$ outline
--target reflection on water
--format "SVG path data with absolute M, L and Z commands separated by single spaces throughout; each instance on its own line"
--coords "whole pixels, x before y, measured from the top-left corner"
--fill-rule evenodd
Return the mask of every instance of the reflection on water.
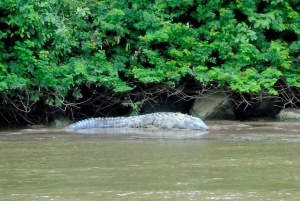
M 185 139 L 198 138 L 202 136 L 203 135 L 208 133 L 208 131 L 196 130 L 175 129 L 171 130 L 165 130 L 157 128 L 94 128 L 90 129 L 84 129 L 73 131 L 73 133 L 80 134 L 98 134 L 107 135 L 116 139 L 117 136 L 121 138 L 132 139 Z
M 212 126 L 212 130 L 205 134 L 192 136 L 192 133 L 183 133 L 174 132 L 175 137 L 166 137 L 166 133 L 96 134 L 91 135 L 56 132 L 47 130 L 10 131 L 0 133 L 0 145 L 1 149 L 0 162 L 0 200 L 160 200 L 164 199 L 177 200 L 298 200 L 300 185 L 300 157 L 299 130 L 297 126 L 288 127 L 283 125 L 274 130 L 274 126 L 239 126 L 225 127 L 221 125 Z

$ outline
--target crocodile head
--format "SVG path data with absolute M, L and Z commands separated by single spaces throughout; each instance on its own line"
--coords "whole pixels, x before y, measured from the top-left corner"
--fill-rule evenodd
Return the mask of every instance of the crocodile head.
M 193 129 L 204 130 L 208 130 L 209 128 L 200 118 L 192 117 L 188 120 L 187 120 L 184 122 L 186 130 L 187 129 Z

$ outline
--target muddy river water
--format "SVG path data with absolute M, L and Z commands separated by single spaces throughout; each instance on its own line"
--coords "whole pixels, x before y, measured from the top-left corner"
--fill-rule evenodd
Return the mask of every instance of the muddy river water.
M 130 131 L 124 129 L 103 132 L 99 131 L 93 131 L 77 133 L 65 133 L 55 129 L 46 128 L 0 131 L 0 200 L 40 200 L 44 201 L 59 200 L 165 200 L 300 200 L 300 123 L 260 122 L 207 122 L 211 129 L 207 132 L 146 130 Z

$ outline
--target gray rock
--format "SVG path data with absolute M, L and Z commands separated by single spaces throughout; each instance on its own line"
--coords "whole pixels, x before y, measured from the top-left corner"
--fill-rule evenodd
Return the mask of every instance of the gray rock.
M 53 127 L 61 127 L 69 125 L 71 122 L 71 121 L 65 118 L 61 117 L 54 120 L 54 121 L 50 123 L 50 126 Z
M 189 113 L 193 116 L 198 117 L 204 120 L 235 120 L 235 116 L 231 101 L 227 96 L 225 93 L 215 93 L 204 98 L 200 98 L 196 99 Z
M 282 109 L 276 117 L 278 120 L 283 121 L 299 121 L 300 119 L 300 110 L 295 108 L 284 108 L 286 109 Z

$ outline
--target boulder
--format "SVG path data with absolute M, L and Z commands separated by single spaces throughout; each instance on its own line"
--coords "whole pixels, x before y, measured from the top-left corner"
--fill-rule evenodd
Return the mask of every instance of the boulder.
M 286 109 L 282 109 L 276 117 L 278 120 L 283 121 L 299 121 L 300 119 L 300 110 L 295 108 L 284 108 Z
M 216 94 L 208 95 L 204 98 L 200 98 L 196 99 L 192 107 L 189 112 L 192 116 L 198 117 L 204 120 L 235 120 L 235 116 L 231 101 L 225 93 L 214 93 Z
M 70 120 L 63 117 L 59 117 L 55 119 L 50 123 L 50 126 L 55 127 L 63 127 L 71 124 L 72 122 Z

